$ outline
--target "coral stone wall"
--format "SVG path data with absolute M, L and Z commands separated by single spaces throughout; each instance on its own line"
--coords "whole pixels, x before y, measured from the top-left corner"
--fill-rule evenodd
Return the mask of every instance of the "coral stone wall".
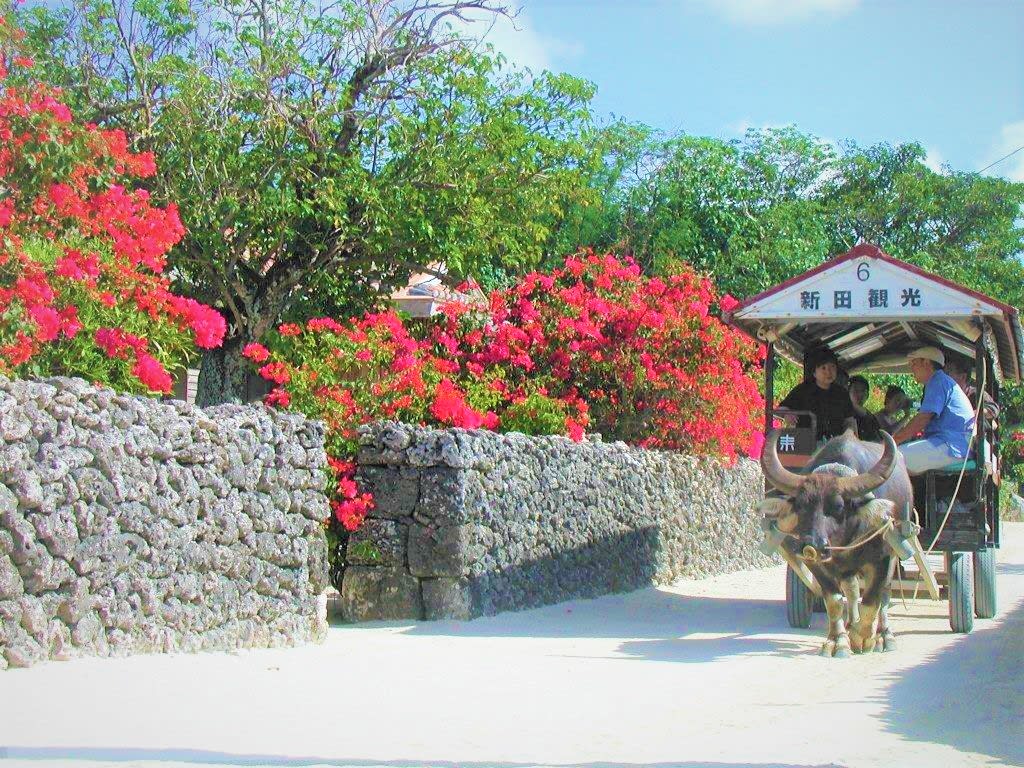
M 461 430 L 434 430 L 389 423 L 364 428 L 357 480 L 375 496 L 376 508 L 349 540 L 341 601 L 342 614 L 350 620 L 469 618 L 635 588 L 687 576 L 700 577 L 770 563 L 757 549 L 762 535 L 755 509 L 763 494 L 763 479 L 757 463 L 744 459 L 729 467 L 713 459 L 631 448 L 623 444 Z
M 120 394 L 73 379 L 14 381 L 0 378 L 0 668 L 76 656 L 285 645 L 321 639 L 325 631 L 326 543 L 322 522 L 329 515 L 323 472 L 326 463 L 322 426 L 298 416 L 270 411 L 262 406 L 222 406 L 200 409 L 180 401 L 165 402 Z

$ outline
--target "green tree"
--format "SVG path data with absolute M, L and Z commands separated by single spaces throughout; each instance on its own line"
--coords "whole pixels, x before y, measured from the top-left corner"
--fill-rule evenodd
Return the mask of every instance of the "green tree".
M 582 169 L 586 174 L 586 182 L 592 194 L 570 204 L 553 228 L 545 248 L 546 265 L 553 269 L 560 266 L 565 256 L 586 246 L 600 252 L 630 252 L 635 238 L 631 235 L 638 222 L 627 218 L 629 196 L 636 194 L 636 187 L 647 180 L 656 151 L 656 133 L 646 126 L 617 119 L 594 134 L 593 162 Z
M 1024 306 L 1023 223 L 1024 185 L 948 169 L 939 174 L 925 165 L 925 153 L 918 144 L 879 144 L 865 149 L 849 142 L 837 148 L 792 128 L 750 131 L 743 140 L 728 141 L 686 135 L 663 137 L 638 125 L 616 131 L 602 170 L 590 182 L 604 202 L 566 217 L 568 221 L 597 221 L 601 226 L 560 231 L 555 249 L 569 250 L 587 243 L 588 235 L 602 248 L 617 243 L 619 250 L 632 254 L 647 271 L 662 272 L 675 258 L 684 260 L 713 275 L 720 289 L 739 297 L 750 296 L 852 247 L 859 240 L 874 242 L 890 253 L 1018 306 Z
M 208 402 L 241 397 L 245 368 L 239 351 L 282 320 L 319 313 L 346 313 L 378 301 L 413 273 L 441 263 L 446 279 L 456 283 L 465 275 L 521 268 L 536 263 L 564 210 L 592 193 L 581 181 L 591 160 L 590 85 L 570 76 L 518 72 L 457 33 L 470 14 L 508 14 L 499 0 L 194 0 L 79 0 L 62 10 L 40 5 L 21 11 L 39 62 L 86 119 L 125 127 L 140 147 L 156 151 L 160 168 L 153 192 L 178 201 L 189 234 L 171 260 L 180 289 L 223 310 L 230 325 L 224 349 L 203 357 L 199 399 Z
M 891 145 L 881 144 L 867 148 L 847 144 L 822 192 L 823 206 L 828 219 L 832 253 L 844 251 L 861 239 L 878 244 L 884 251 L 1017 306 L 1024 307 L 1024 228 L 1021 217 L 1024 200 L 1024 184 L 953 170 L 938 173 L 925 165 L 925 151 L 917 144 Z
M 631 254 L 649 272 L 663 272 L 676 260 L 684 260 L 713 275 L 723 291 L 745 296 L 769 285 L 779 270 L 813 266 L 825 251 L 827 240 L 816 190 L 833 156 L 828 145 L 789 129 L 750 132 L 743 142 L 685 135 L 664 137 L 639 125 L 615 131 L 618 142 L 606 159 L 605 178 L 612 180 L 610 193 L 595 185 L 603 198 L 603 220 L 606 224 L 599 247 L 618 243 L 619 249 Z

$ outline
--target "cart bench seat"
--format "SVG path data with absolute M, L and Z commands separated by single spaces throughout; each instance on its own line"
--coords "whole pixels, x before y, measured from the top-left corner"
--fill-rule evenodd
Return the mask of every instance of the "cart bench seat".
M 957 459 L 947 465 L 932 471 L 942 474 L 959 474 L 964 465 L 963 459 Z M 988 441 L 986 439 L 982 449 L 982 453 L 985 464 L 990 467 L 991 453 Z M 971 456 L 966 463 L 966 471 L 973 471 L 979 468 L 976 458 L 976 452 L 972 452 Z
M 944 474 L 959 474 L 964 465 L 961 459 L 950 464 L 932 471 Z M 970 458 L 966 464 L 966 471 L 972 471 L 977 469 L 977 464 L 975 458 Z

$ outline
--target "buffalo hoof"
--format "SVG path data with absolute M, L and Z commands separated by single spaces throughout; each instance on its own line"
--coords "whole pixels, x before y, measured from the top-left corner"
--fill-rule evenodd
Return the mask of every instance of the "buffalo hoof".
M 828 658 L 849 658 L 851 654 L 850 649 L 849 641 L 846 635 L 842 635 L 837 640 L 829 639 L 824 642 L 819 652 L 820 656 Z
M 882 650 L 885 652 L 895 651 L 897 648 L 897 642 L 894 634 L 890 631 L 885 631 L 882 636 Z

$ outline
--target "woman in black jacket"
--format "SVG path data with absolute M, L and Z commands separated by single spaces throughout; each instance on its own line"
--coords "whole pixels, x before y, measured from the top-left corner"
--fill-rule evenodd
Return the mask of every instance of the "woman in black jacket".
M 848 391 L 835 382 L 839 371 L 837 358 L 831 350 L 826 349 L 813 354 L 813 362 L 807 366 L 808 377 L 790 392 L 781 402 L 779 408 L 794 411 L 810 411 L 816 418 L 816 440 L 821 441 L 842 433 L 849 427 L 856 424 L 855 414 Z M 797 426 L 810 426 L 805 416 L 797 421 Z

